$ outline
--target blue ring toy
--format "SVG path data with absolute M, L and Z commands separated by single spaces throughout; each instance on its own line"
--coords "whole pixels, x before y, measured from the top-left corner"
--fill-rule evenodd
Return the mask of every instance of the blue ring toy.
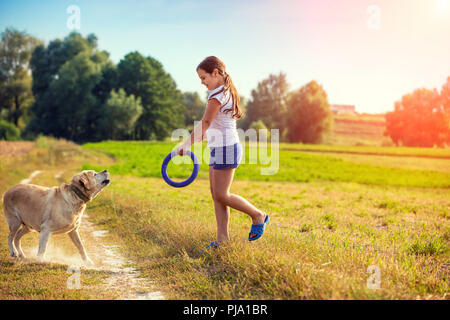
M 184 187 L 190 184 L 194 181 L 197 176 L 199 169 L 199 165 L 197 157 L 191 151 L 187 150 L 186 155 L 190 156 L 193 162 L 194 166 L 193 171 L 190 177 L 184 181 L 180 182 L 177 182 L 173 181 L 168 177 L 167 172 L 167 167 L 169 163 L 173 157 L 177 156 L 176 152 L 174 151 L 167 155 L 162 164 L 161 170 L 162 176 L 166 183 L 170 185 L 170 186 L 177 187 L 177 188 Z

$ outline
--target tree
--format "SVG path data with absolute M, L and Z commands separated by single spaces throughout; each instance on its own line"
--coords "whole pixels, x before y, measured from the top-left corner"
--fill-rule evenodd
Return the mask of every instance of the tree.
M 332 131 L 333 121 L 333 116 L 328 102 L 327 95 L 322 86 L 315 81 L 311 81 L 296 92 L 292 93 L 289 99 L 288 106 L 288 118 L 287 122 L 288 130 L 287 137 L 290 142 L 315 143 L 319 143 L 323 141 L 324 137 Z
M 106 109 L 107 115 L 103 118 L 105 122 L 102 127 L 108 129 L 109 139 L 120 140 L 128 139 L 132 138 L 135 123 L 142 112 L 142 106 L 139 98 L 135 99 L 134 95 L 126 96 L 124 89 L 119 89 L 119 91 L 112 90 L 109 98 L 106 102 Z
M 448 140 L 449 134 L 449 114 L 445 107 L 446 86 L 444 85 L 443 90 L 440 96 L 436 89 L 431 90 L 427 89 L 417 89 L 412 93 L 404 95 L 401 100 L 396 102 L 394 111 L 386 113 L 386 130 L 385 135 L 389 135 L 396 145 L 401 144 L 405 146 L 428 147 L 432 147 L 435 145 L 442 146 Z
M 96 85 L 93 90 L 93 94 L 98 98 L 100 103 L 104 104 L 109 97 L 112 90 L 119 89 L 118 82 L 118 73 L 117 68 L 112 62 L 108 60 L 103 66 L 101 72 L 101 79 Z
M 123 88 L 128 95 L 132 94 L 136 97 L 140 97 L 143 107 L 143 111 L 135 126 L 135 134 L 138 139 L 162 139 L 168 136 L 173 129 L 184 126 L 184 120 L 185 108 L 180 91 L 176 88 L 176 84 L 170 75 L 165 72 L 160 62 L 151 57 L 144 57 L 137 52 L 133 52 L 126 55 L 118 64 L 118 86 Z
M 184 92 L 182 95 L 183 102 L 185 107 L 185 126 L 193 126 L 194 121 L 200 121 L 204 113 L 206 103 L 202 100 L 197 92 Z
M 261 120 L 268 129 L 276 128 L 280 130 L 280 136 L 286 127 L 287 103 L 289 85 L 286 80 L 286 75 L 282 73 L 275 75 L 270 74 L 269 77 L 258 83 L 257 89 L 252 90 L 251 97 L 246 106 L 246 110 L 245 119 L 241 122 L 242 128 L 247 129 L 251 123 L 256 121 Z
M 38 99 L 41 94 L 45 94 L 52 81 L 58 77 L 58 71 L 62 65 L 82 52 L 91 52 L 96 48 L 93 44 L 93 42 L 86 39 L 76 32 L 71 32 L 64 40 L 56 39 L 50 42 L 46 48 L 44 45 L 37 46 L 33 52 L 30 63 L 33 73 L 33 84 L 32 88 L 35 98 Z
M 31 61 L 31 66 L 33 73 L 33 92 L 36 100 L 32 107 L 34 116 L 27 129 L 31 131 L 64 138 L 79 142 L 103 140 L 102 131 L 100 127 L 101 119 L 105 114 L 104 105 L 101 100 L 107 100 L 103 93 L 104 90 L 111 91 L 106 84 L 100 90 L 99 86 L 104 78 L 106 69 L 113 69 L 107 52 L 96 50 L 96 38 L 93 34 L 84 39 L 80 34 L 73 32 L 62 41 L 58 39 L 51 41 L 47 47 L 40 45 L 34 50 Z
M 16 127 L 19 126 L 19 120 L 25 113 L 27 109 L 33 102 L 33 97 L 31 89 L 32 79 L 30 75 L 29 63 L 33 50 L 41 41 L 23 32 L 8 28 L 1 34 L 0 51 L 0 115 L 8 121 L 14 124 Z

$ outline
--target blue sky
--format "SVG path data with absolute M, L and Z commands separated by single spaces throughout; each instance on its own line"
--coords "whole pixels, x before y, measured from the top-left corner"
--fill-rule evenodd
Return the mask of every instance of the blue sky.
M 0 30 L 10 27 L 25 31 L 47 42 L 68 35 L 67 21 L 70 15 L 66 12 L 69 5 L 78 5 L 81 13 L 81 34 L 96 33 L 100 49 L 108 51 L 115 64 L 128 53 L 135 50 L 158 59 L 183 91 L 197 91 L 204 97 L 205 89 L 200 82 L 194 69 L 205 56 L 215 55 L 223 60 L 240 93 L 247 98 L 260 81 L 272 73 L 285 72 L 291 89 L 297 89 L 312 80 L 319 81 L 327 92 L 330 103 L 354 104 L 359 112 L 378 113 L 393 109 L 395 100 L 417 88 L 441 88 L 450 72 L 450 43 L 448 39 L 450 24 L 449 0 L 256 0 L 198 1 L 157 0 L 139 1 L 70 0 L 32 1 L 0 1 Z M 375 29 L 370 23 L 375 16 L 370 6 L 378 10 Z

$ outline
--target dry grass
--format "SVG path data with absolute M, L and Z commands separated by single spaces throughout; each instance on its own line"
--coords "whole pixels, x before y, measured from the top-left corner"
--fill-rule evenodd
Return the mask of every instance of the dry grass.
M 201 256 L 199 251 L 215 237 L 215 219 L 207 180 L 202 178 L 189 187 L 179 191 L 167 186 L 159 179 L 127 177 L 118 177 L 93 218 L 99 223 L 114 230 L 129 248 L 145 275 L 155 279 L 170 292 L 169 298 L 184 299 L 414 299 L 444 299 L 448 289 L 448 243 L 450 235 L 448 189 L 433 190 L 410 188 L 364 186 L 352 183 L 298 183 L 235 181 L 231 191 L 240 194 L 271 214 L 271 222 L 264 237 L 255 243 L 248 243 L 246 239 L 250 226 L 250 218 L 233 210 L 230 224 L 232 241 Z M 368 268 L 371 264 L 381 269 L 381 288 L 376 290 L 367 288 Z

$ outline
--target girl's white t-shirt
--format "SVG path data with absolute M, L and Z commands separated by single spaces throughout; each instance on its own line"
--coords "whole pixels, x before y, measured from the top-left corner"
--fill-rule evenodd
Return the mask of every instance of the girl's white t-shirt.
M 207 147 L 220 147 L 232 145 L 239 142 L 239 136 L 236 127 L 236 119 L 232 118 L 232 111 L 224 112 L 227 110 L 232 110 L 233 104 L 233 99 L 230 91 L 217 93 L 223 89 L 223 84 L 209 93 L 208 97 L 208 101 L 211 99 L 216 99 L 221 103 L 221 107 L 206 132 L 207 142 Z

